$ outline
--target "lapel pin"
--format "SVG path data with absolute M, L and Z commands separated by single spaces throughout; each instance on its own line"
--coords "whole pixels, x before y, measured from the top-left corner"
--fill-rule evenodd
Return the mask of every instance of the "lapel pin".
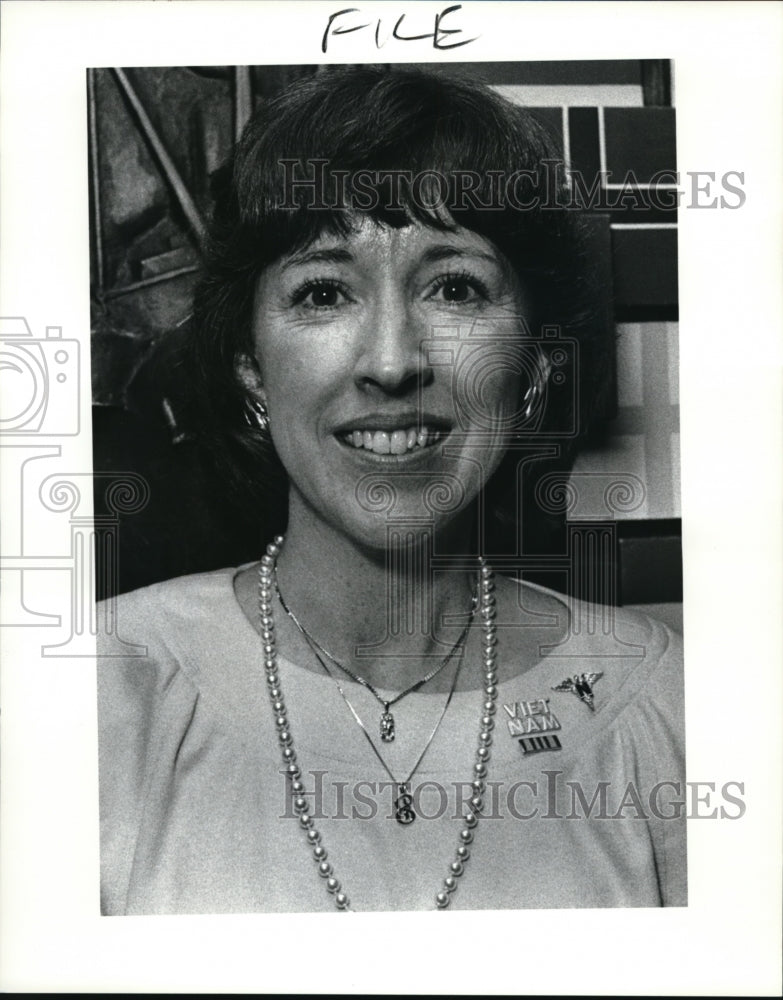
M 557 735 L 551 734 L 538 737 L 523 737 L 518 740 L 524 755 L 550 750 L 559 750 L 563 748 Z
M 555 691 L 569 691 L 573 693 L 590 708 L 591 711 L 595 711 L 594 704 L 593 684 L 603 676 L 603 672 L 589 672 L 574 675 L 568 678 L 557 685 L 551 688 Z
M 521 701 L 502 706 L 509 717 L 508 726 L 510 735 L 517 739 L 524 754 L 534 753 L 549 750 L 558 750 L 562 748 L 559 737 L 552 732 L 561 729 L 560 723 L 549 707 L 549 698 L 543 698 L 530 701 Z

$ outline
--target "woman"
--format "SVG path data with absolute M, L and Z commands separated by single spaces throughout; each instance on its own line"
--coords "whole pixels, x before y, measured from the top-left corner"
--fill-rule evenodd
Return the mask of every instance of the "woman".
M 218 204 L 207 272 L 196 306 L 192 346 L 203 383 L 199 404 L 233 484 L 274 537 L 260 563 L 170 581 L 121 597 L 117 617 L 122 640 L 144 645 L 147 656 L 125 657 L 115 638 L 103 639 L 100 682 L 103 905 L 104 913 L 662 905 L 685 901 L 680 660 L 676 639 L 664 626 L 637 614 L 600 611 L 514 577 L 525 565 L 522 538 L 544 531 L 530 502 L 546 460 L 566 467 L 600 400 L 607 369 L 607 332 L 596 327 L 590 307 L 589 264 L 577 219 L 553 184 L 553 145 L 532 118 L 486 91 L 409 71 L 354 69 L 324 73 L 289 90 L 251 121 L 237 150 L 230 188 Z

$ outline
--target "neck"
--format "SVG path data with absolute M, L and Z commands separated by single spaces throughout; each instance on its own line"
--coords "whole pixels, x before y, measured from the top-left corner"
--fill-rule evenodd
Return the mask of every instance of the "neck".
M 398 688 L 415 680 L 445 657 L 465 626 L 476 581 L 476 563 L 465 554 L 470 536 L 465 520 L 451 525 L 447 531 L 437 536 L 437 554 L 455 557 L 456 569 L 436 572 L 432 570 L 433 535 L 430 526 L 406 527 L 397 538 L 391 531 L 387 549 L 364 548 L 314 518 L 298 504 L 292 502 L 286 539 L 277 563 L 278 584 L 286 603 L 309 634 L 341 663 L 372 683 Z

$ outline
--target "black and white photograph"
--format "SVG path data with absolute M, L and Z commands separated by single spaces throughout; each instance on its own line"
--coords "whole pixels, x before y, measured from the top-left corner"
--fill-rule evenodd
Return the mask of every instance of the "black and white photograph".
M 675 126 L 668 61 L 427 66 L 273 67 L 88 71 L 91 128 L 95 467 L 135 471 L 147 485 L 147 508 L 120 521 L 118 549 L 101 549 L 97 579 L 125 593 L 102 595 L 107 627 L 98 642 L 103 913 L 252 912 L 270 910 L 679 906 L 686 904 L 685 786 L 677 431 Z M 96 510 L 115 482 L 97 479 Z M 522 843 L 530 865 L 513 864 Z
M 0 285 L 0 457 L 3 463 L 3 925 L 3 989 L 102 992 L 495 992 L 774 995 L 779 976 L 779 703 L 780 485 L 779 145 L 769 148 L 770 114 L 783 98 L 777 5 L 717 3 L 311 3 L 7 3 L 0 138 L 3 224 Z

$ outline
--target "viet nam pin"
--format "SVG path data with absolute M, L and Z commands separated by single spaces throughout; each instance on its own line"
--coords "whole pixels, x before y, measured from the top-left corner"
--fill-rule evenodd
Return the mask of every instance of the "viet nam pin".
M 551 688 L 555 691 L 568 691 L 572 692 L 589 707 L 591 711 L 595 711 L 594 701 L 593 684 L 603 676 L 603 672 L 585 672 L 587 673 L 576 674 L 566 679 L 559 684 Z
M 503 707 L 509 717 L 508 726 L 510 735 L 517 739 L 524 754 L 534 753 L 551 750 L 561 750 L 562 746 L 559 738 L 553 731 L 561 729 L 560 723 L 549 707 L 549 698 L 542 698 L 530 701 L 520 701 Z

